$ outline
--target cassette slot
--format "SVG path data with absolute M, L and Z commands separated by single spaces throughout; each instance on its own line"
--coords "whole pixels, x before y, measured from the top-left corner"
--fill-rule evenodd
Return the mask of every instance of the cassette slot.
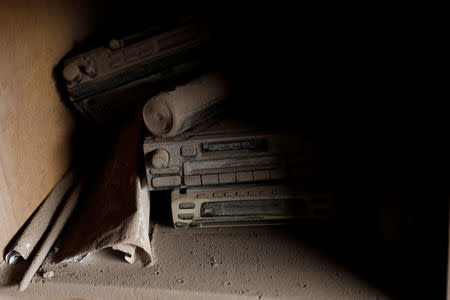
M 268 147 L 266 139 L 253 139 L 249 140 L 235 141 L 215 142 L 201 143 L 201 151 L 205 153 L 211 152 L 224 151 L 250 150 L 254 151 L 256 150 L 263 151 L 267 151 L 267 147 Z
M 244 171 L 248 171 L 262 169 L 272 169 L 276 168 L 280 166 L 280 158 L 275 156 L 262 156 L 260 157 L 251 157 L 228 159 L 207 160 L 197 161 L 188 161 L 183 164 L 184 175 L 201 175 L 215 173 L 239 172 Z
M 304 199 L 262 199 L 260 200 L 248 200 L 224 201 L 206 202 L 201 205 L 200 214 L 201 217 L 241 216 L 257 216 L 261 215 L 268 216 L 285 216 L 289 215 L 296 216 L 306 215 L 306 205 Z
M 302 186 L 286 184 L 236 184 L 225 186 L 191 188 L 171 191 L 171 202 L 173 222 L 176 228 L 231 226 L 278 224 L 294 220 L 315 221 L 321 221 L 332 220 L 336 213 L 334 196 L 320 187 L 310 186 Z

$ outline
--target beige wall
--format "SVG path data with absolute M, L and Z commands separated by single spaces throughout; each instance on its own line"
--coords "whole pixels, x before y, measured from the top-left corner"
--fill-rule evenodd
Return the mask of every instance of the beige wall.
M 93 26 L 89 1 L 75 1 L 71 0 L 59 1 L 17 1 L 0 1 L 0 217 L 0 249 L 2 256 L 4 248 L 11 238 L 41 202 L 57 181 L 68 169 L 71 157 L 70 140 L 74 130 L 75 122 L 70 112 L 60 99 L 52 75 L 53 69 L 60 60 L 74 45 L 74 41 L 82 39 L 90 32 Z

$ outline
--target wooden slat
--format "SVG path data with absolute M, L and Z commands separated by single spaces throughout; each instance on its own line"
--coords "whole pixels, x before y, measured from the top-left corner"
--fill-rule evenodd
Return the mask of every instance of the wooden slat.
M 71 158 L 71 138 L 73 134 L 75 122 L 70 111 L 61 101 L 53 78 L 53 69 L 63 56 L 73 47 L 74 41 L 82 39 L 87 35 L 92 26 L 88 5 L 89 1 L 22 1 L 0 1 L 0 216 L 0 248 L 3 260 L 4 248 L 20 227 L 42 201 L 54 185 L 68 169 Z

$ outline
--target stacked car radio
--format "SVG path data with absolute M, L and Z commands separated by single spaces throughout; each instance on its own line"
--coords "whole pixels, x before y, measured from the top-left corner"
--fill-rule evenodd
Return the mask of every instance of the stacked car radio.
M 327 221 L 334 218 L 335 211 L 335 202 L 332 192 L 317 184 L 320 173 L 320 160 L 313 140 L 301 133 L 287 130 L 269 130 L 263 127 L 252 127 L 245 123 L 227 119 L 222 115 L 202 124 L 194 127 L 175 136 L 165 137 L 146 136 L 143 145 L 147 178 L 150 192 L 161 190 L 169 191 L 173 223 L 176 228 L 187 228 L 277 224 L 296 221 Z
M 157 28 L 120 39 L 113 39 L 106 45 L 89 51 L 65 60 L 62 74 L 64 78 L 70 101 L 85 117 L 96 123 L 105 123 L 123 117 L 124 113 L 130 111 L 143 101 L 153 94 L 202 69 L 207 57 L 206 53 L 208 45 L 209 34 L 202 22 L 192 21 L 166 31 Z
M 71 103 L 87 118 L 97 123 L 114 122 L 125 116 L 127 111 L 141 109 L 143 104 L 142 115 L 147 131 L 143 144 L 146 174 L 150 193 L 161 190 L 170 192 L 173 223 L 176 228 L 276 224 L 299 220 L 325 220 L 331 218 L 335 211 L 335 201 L 330 192 L 317 184 L 316 178 L 321 174 L 319 157 L 314 141 L 306 135 L 293 130 L 269 129 L 267 121 L 250 125 L 248 118 L 238 118 L 235 113 L 230 113 L 229 103 L 236 95 L 225 77 L 209 63 L 214 60 L 211 51 L 212 33 L 203 22 L 191 20 L 169 30 L 148 31 L 119 39 L 113 39 L 106 45 L 65 60 L 63 74 Z

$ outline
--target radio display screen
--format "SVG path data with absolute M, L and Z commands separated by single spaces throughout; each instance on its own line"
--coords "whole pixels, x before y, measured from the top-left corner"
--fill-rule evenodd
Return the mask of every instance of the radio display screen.
M 220 151 L 241 150 L 267 150 L 267 139 L 250 139 L 252 140 L 232 141 L 221 142 L 217 142 L 201 143 L 201 152 L 216 152 Z
M 276 216 L 297 216 L 306 215 L 307 209 L 304 199 L 261 199 L 257 200 L 242 200 L 226 201 L 208 202 L 202 203 L 200 211 L 202 217 L 217 217 L 240 216 L 253 216 L 257 215 Z

